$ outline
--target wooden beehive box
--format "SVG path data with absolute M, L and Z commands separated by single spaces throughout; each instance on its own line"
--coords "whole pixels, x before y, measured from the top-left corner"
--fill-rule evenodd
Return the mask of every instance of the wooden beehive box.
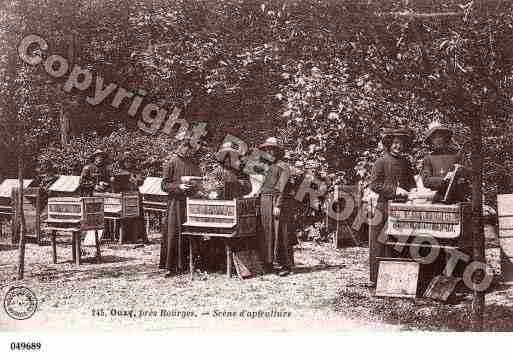
M 258 199 L 254 198 L 248 198 L 229 200 L 217 200 L 195 199 L 187 198 L 186 203 L 187 220 L 185 224 L 189 232 L 196 231 L 203 233 L 220 234 L 231 234 L 239 237 L 256 235 L 256 229 L 258 209 Z
M 78 228 L 82 230 L 89 230 L 102 229 L 104 226 L 104 199 L 99 197 L 54 197 L 48 199 L 48 215 L 47 224 L 51 226 L 66 228 Z
M 166 212 L 167 210 L 168 193 L 161 190 L 161 186 L 162 182 L 162 178 L 158 177 L 147 177 L 144 182 L 142 186 L 139 187 L 139 191 L 142 196 L 143 208 L 145 212 Z
M 60 175 L 56 181 L 52 184 L 48 190 L 50 197 L 80 197 L 80 176 L 76 176 Z
M 104 211 L 107 218 L 111 217 L 124 219 L 125 218 L 134 218 L 140 216 L 139 200 L 139 196 L 138 192 L 133 192 L 111 193 L 105 192 L 107 193 L 94 193 L 94 197 L 99 197 L 104 199 Z
M 468 203 L 460 203 L 451 205 L 424 203 L 418 204 L 389 202 L 387 234 L 398 237 L 403 236 L 413 237 L 416 236 L 430 236 L 440 241 L 440 244 L 445 244 L 460 247 L 467 247 L 471 246 L 471 205 Z
M 10 216 L 14 214 L 13 203 L 12 198 L 13 190 L 18 187 L 18 179 L 5 179 L 0 185 L 0 215 L 6 216 Z M 35 181 L 32 179 L 27 179 L 23 181 L 24 187 L 25 188 L 29 187 Z
M 26 236 L 30 242 L 40 243 L 41 235 L 40 225 L 41 215 L 41 191 L 39 187 L 30 187 L 23 190 L 24 191 L 23 210 L 25 218 L 26 230 Z M 19 198 L 18 187 L 14 187 L 12 194 L 12 199 L 14 206 L 14 213 L 18 213 L 19 208 L 18 203 Z

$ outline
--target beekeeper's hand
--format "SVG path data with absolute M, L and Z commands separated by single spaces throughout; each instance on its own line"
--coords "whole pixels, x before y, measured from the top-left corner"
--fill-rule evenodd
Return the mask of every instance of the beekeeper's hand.
M 179 187 L 183 192 L 184 190 L 184 192 L 189 190 L 193 187 L 189 184 L 187 184 L 183 183 L 179 185 Z
M 281 212 L 281 211 L 280 207 L 274 207 L 273 211 L 273 215 L 276 217 L 279 217 Z
M 396 196 L 401 197 L 407 197 L 409 194 L 409 192 L 404 189 L 400 187 L 397 187 L 396 192 Z

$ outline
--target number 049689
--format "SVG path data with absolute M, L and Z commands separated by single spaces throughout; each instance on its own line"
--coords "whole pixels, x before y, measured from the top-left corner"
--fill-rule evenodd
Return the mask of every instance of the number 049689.
M 40 350 L 41 348 L 41 343 L 39 342 L 11 342 L 10 345 L 10 349 L 13 351 L 32 351 Z

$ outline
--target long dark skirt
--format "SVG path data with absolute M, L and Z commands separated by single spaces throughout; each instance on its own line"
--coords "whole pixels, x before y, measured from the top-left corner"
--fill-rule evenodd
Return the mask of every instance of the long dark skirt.
M 385 202 L 378 202 L 372 211 L 369 226 L 369 267 L 370 271 L 369 276 L 370 282 L 376 284 L 379 265 L 378 257 L 386 257 L 386 247 L 385 243 L 386 239 L 385 226 L 388 214 L 388 204 Z
M 279 218 L 275 218 L 273 214 L 273 210 L 276 200 L 276 196 L 272 194 L 262 194 L 260 198 L 260 208 L 261 230 L 258 236 L 259 245 L 261 256 L 265 266 L 269 269 L 273 266 L 282 267 L 289 270 L 294 264 L 293 253 L 293 249 L 290 240 L 292 228 L 291 219 L 291 214 L 287 206 L 282 206 Z
M 178 256 L 181 255 L 183 267 L 185 260 L 185 247 L 179 242 L 182 240 L 181 235 L 181 226 L 185 218 L 185 200 L 173 198 L 168 201 L 168 211 L 162 227 L 162 240 L 159 265 L 159 268 L 171 271 L 183 270 L 183 268 L 178 268 Z M 179 254 L 179 248 L 181 248 L 181 252 Z

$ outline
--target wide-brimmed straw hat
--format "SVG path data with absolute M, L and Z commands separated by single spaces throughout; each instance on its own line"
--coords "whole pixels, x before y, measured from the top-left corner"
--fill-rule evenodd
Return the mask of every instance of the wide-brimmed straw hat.
M 285 151 L 283 145 L 279 139 L 275 137 L 268 137 L 264 142 L 264 143 L 259 146 L 259 149 L 266 150 L 274 148 L 274 149 L 278 150 L 278 156 L 283 157 Z
M 242 155 L 236 147 L 235 143 L 228 141 L 229 142 L 224 142 L 216 153 L 215 156 L 218 161 L 224 161 L 224 158 L 225 160 L 227 154 L 232 153 L 236 153 L 240 155 Z
M 405 147 L 410 148 L 413 141 L 413 135 L 412 131 L 406 128 L 388 128 L 383 131 L 383 135 L 382 140 L 383 144 L 387 149 L 391 145 L 393 138 L 402 138 L 405 142 Z
M 95 158 L 99 156 L 103 157 L 103 159 L 106 159 L 108 156 L 106 152 L 98 149 L 91 154 L 89 158 L 90 160 L 94 160 Z
M 260 149 L 270 148 L 272 147 L 277 148 L 281 150 L 283 150 L 283 145 L 282 145 L 280 140 L 275 137 L 270 137 L 266 139 L 264 143 L 259 146 Z
M 426 136 L 425 142 L 429 144 L 431 143 L 431 139 L 433 135 L 438 133 L 444 135 L 449 140 L 452 138 L 453 134 L 453 130 L 448 127 L 443 125 L 439 123 L 434 123 L 429 126 Z

